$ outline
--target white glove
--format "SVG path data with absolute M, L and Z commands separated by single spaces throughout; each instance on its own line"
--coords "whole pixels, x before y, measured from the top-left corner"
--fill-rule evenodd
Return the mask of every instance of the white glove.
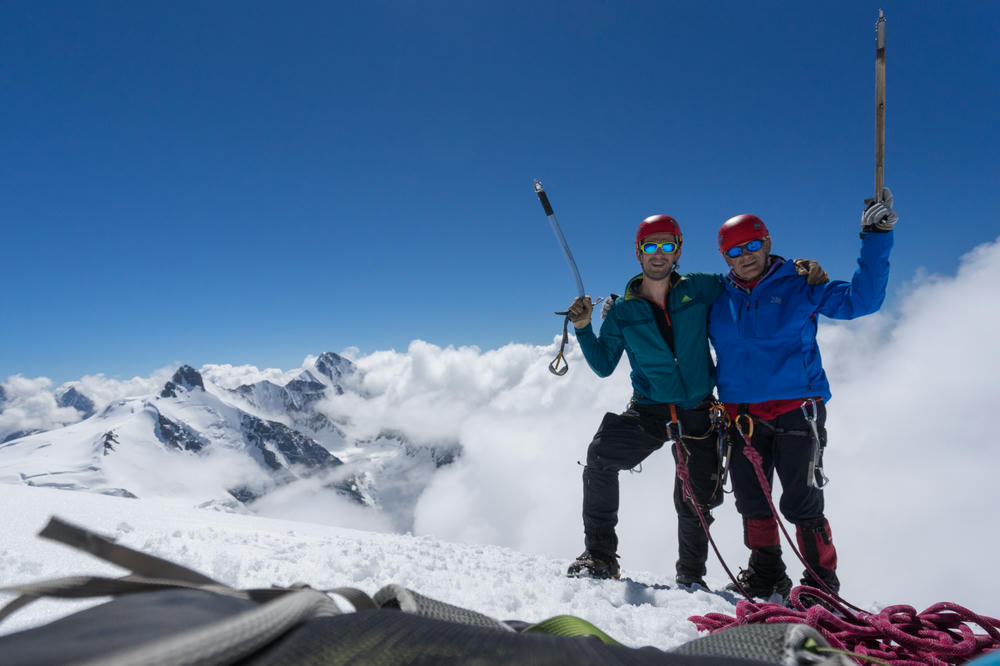
M 602 320 L 607 317 L 615 300 L 620 296 L 613 293 L 605 300 L 601 310 L 601 316 Z
M 883 187 L 883 201 L 877 202 L 873 199 L 865 199 L 866 208 L 862 215 L 862 226 L 864 230 L 868 230 L 891 231 L 898 220 L 898 216 L 892 209 L 893 197 L 889 187 Z

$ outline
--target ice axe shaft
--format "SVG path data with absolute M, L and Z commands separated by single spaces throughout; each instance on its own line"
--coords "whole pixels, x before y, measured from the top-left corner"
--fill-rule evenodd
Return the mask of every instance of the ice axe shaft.
M 884 175 L 885 121 L 885 76 L 886 54 L 886 35 L 885 18 L 881 8 L 876 24 L 876 99 L 875 122 L 875 201 L 883 202 Z
M 569 247 L 560 227 L 552 207 L 545 192 L 541 183 L 538 179 L 534 179 L 534 187 L 540 201 L 554 233 L 564 253 L 574 277 L 576 284 L 578 296 L 582 298 L 585 296 L 585 292 L 581 276 Z

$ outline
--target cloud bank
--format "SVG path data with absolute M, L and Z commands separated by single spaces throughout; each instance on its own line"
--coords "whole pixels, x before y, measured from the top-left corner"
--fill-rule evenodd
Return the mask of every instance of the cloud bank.
M 995 616 L 996 590 L 983 590 L 997 545 L 995 507 L 1000 505 L 1000 490 L 994 470 L 1000 456 L 992 437 L 1000 353 L 993 339 L 1000 320 L 1000 299 L 990 292 L 1000 281 L 1000 241 L 981 246 L 962 258 L 956 276 L 921 276 L 904 286 L 898 308 L 850 322 L 823 322 L 820 343 L 834 395 L 829 411 L 827 510 L 839 552 L 844 596 L 859 605 L 909 603 L 921 609 L 937 601 L 954 601 Z M 582 550 L 581 471 L 586 449 L 605 411 L 622 411 L 631 393 L 625 357 L 612 377 L 600 380 L 590 371 L 573 340 L 567 351 L 570 373 L 558 378 L 547 372 L 561 335 L 548 346 L 513 344 L 485 352 L 475 347 L 441 348 L 416 339 L 405 352 L 383 351 L 363 356 L 346 351 L 360 371 L 351 390 L 328 400 L 322 408 L 355 439 L 395 429 L 422 446 L 461 442 L 463 456 L 439 471 L 414 508 L 414 532 L 453 541 L 499 545 L 570 560 Z M 644 462 L 641 472 L 621 474 L 620 552 L 625 570 L 672 572 L 676 553 L 676 528 L 672 505 L 673 464 L 668 451 L 661 451 Z M 44 381 L 14 377 L 4 382 L 8 399 L 0 423 L 10 429 L 30 422 L 56 424 L 69 416 L 40 396 L 51 390 Z M 733 571 L 747 560 L 739 520 L 730 495 L 718 511 L 712 534 Z M 281 384 L 301 372 L 216 365 L 202 367 L 206 380 L 228 388 L 265 379 Z M 81 379 L 81 391 L 105 398 L 162 384 L 167 375 L 116 383 L 99 376 Z M 363 527 L 372 515 L 335 505 L 316 519 Z M 271 500 L 282 515 L 311 517 L 317 512 L 289 497 Z M 728 581 L 714 557 L 709 564 L 709 582 L 722 586 Z M 786 546 L 786 561 L 796 579 L 801 569 Z M 387 521 L 374 520 L 371 529 L 386 529 Z M 12 404 L 22 405 L 17 416 L 7 416 Z

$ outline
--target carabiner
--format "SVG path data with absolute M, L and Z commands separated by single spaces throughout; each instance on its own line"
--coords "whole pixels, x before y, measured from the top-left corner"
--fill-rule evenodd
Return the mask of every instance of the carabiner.
M 738 432 L 744 439 L 748 439 L 752 438 L 753 432 L 753 419 L 747 414 L 738 414 L 734 422 L 734 424 Z M 744 431 L 740 424 L 742 419 L 746 419 L 749 425 L 748 428 L 748 432 L 744 432 Z

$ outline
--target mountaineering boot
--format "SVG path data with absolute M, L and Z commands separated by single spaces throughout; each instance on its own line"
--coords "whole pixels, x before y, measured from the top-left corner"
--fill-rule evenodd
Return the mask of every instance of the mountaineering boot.
M 817 588 L 826 591 L 839 592 L 840 582 L 836 573 L 837 561 L 837 553 L 832 541 L 832 533 L 828 523 L 825 519 L 815 523 L 796 526 L 796 535 L 798 544 L 806 562 L 819 579 L 818 582 L 808 570 L 803 573 L 801 584 Z
M 686 509 L 678 512 L 678 531 L 679 557 L 676 563 L 676 582 L 679 586 L 690 587 L 697 584 L 706 589 L 708 588 L 703 578 L 707 570 L 706 566 L 709 545 L 707 535 L 700 522 L 692 513 Z M 710 525 L 713 520 L 709 513 L 705 518 Z M 706 514 L 709 509 L 705 508 Z
M 702 588 L 709 589 L 702 577 L 684 573 L 677 573 L 675 580 L 678 586 L 690 588 L 696 586 L 701 586 Z
M 703 578 L 706 572 L 706 567 L 704 559 L 692 561 L 692 560 L 679 559 L 676 564 L 676 575 L 675 580 L 678 586 L 687 587 L 691 587 L 696 585 L 709 589 Z
M 585 551 L 568 567 L 567 576 L 572 577 L 603 579 L 620 579 L 620 568 L 616 557 Z
M 769 601 L 776 593 L 781 599 L 780 603 L 787 603 L 792 587 L 792 582 L 788 576 L 782 559 L 780 546 L 767 546 L 752 550 L 747 568 L 742 569 L 737 579 L 749 596 Z M 739 591 L 736 585 L 730 584 L 726 590 Z

